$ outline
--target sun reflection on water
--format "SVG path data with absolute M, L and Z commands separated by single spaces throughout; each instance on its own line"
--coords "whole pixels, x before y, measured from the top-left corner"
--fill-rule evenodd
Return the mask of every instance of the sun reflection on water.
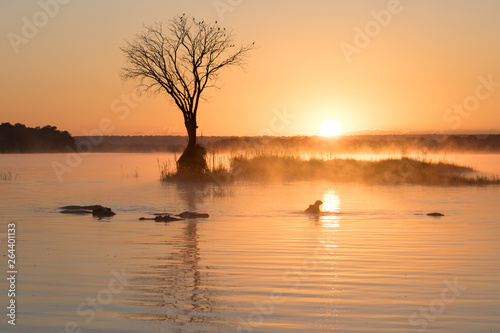
M 341 208 L 341 202 L 339 197 L 334 189 L 331 189 L 326 192 L 325 192 L 322 202 L 323 200 L 322 210 L 326 212 L 339 213 Z
M 322 201 L 323 201 L 322 210 L 323 213 L 321 217 L 321 221 L 324 227 L 333 228 L 338 228 L 339 224 L 340 216 L 338 215 L 341 211 L 341 201 L 339 197 L 334 189 L 330 189 L 325 192 Z

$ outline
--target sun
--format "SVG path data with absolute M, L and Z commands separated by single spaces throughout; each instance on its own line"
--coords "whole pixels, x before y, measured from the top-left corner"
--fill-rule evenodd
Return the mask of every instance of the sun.
M 335 120 L 330 119 L 323 121 L 320 127 L 319 132 L 321 136 L 336 136 L 341 134 L 342 132 L 342 128 L 341 124 L 337 121 Z

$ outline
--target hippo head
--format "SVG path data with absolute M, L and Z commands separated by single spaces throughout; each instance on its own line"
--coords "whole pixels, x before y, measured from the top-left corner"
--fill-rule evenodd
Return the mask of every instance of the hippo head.
M 321 200 L 317 200 L 314 204 L 314 206 L 318 207 L 322 205 L 323 203 Z

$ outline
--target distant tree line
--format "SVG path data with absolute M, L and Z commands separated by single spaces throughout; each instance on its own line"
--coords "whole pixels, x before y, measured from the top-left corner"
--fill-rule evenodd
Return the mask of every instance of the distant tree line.
M 481 153 L 500 153 L 500 135 L 496 134 L 482 135 L 446 135 L 442 136 L 424 135 L 413 135 L 370 135 L 344 136 L 329 138 L 314 136 L 274 137 L 203 137 L 202 143 L 211 152 L 242 154 L 255 152 L 324 153 L 338 154 L 347 153 L 385 153 L 404 154 L 417 152 L 427 154 L 450 152 Z M 86 137 L 73 137 L 66 131 L 60 131 L 53 126 L 30 128 L 20 124 L 2 123 L 0 127 L 0 153 L 36 153 L 65 152 L 76 149 L 78 142 L 89 139 Z M 93 148 L 93 152 L 172 152 L 181 153 L 187 141 L 187 136 L 104 136 L 92 140 L 100 143 Z
M 19 123 L 13 125 L 9 123 L 2 123 L 0 126 L 0 153 L 42 153 L 67 152 L 69 148 L 75 150 L 76 146 L 74 138 L 66 131 L 60 131 L 54 126 L 48 126 L 31 128 Z
M 265 137 L 204 137 L 200 140 L 209 152 L 242 154 L 255 152 L 280 153 L 329 153 L 333 154 L 352 153 L 364 153 L 371 154 L 388 153 L 397 154 L 422 153 L 427 154 L 451 152 L 460 153 L 500 153 L 500 135 L 496 134 L 482 135 L 445 135 L 441 136 L 425 135 L 404 134 L 400 135 L 367 135 L 332 137 L 333 138 L 315 136 Z M 99 145 L 94 148 L 93 152 L 182 152 L 187 141 L 187 136 L 106 136 L 102 138 L 96 138 L 92 141 L 100 141 Z M 88 138 L 85 137 L 75 137 L 77 143 Z
M 500 135 L 496 134 L 482 135 L 445 135 L 441 136 L 427 135 L 409 135 L 365 135 L 333 137 L 333 138 L 313 136 L 273 137 L 227 137 L 207 145 L 207 149 L 233 152 L 253 150 L 263 150 L 297 152 L 324 153 L 393 153 L 397 154 L 416 153 L 441 153 L 445 152 L 466 153 L 500 153 Z
M 145 136 L 141 135 L 131 136 L 113 136 L 96 137 L 91 137 L 90 142 L 99 142 L 99 144 L 93 147 L 93 152 L 106 152 L 129 153 L 142 153 L 165 152 L 173 152 L 181 154 L 184 150 L 188 141 L 187 136 Z M 223 137 L 202 137 L 197 140 L 204 145 L 210 146 L 213 143 L 218 141 Z M 78 136 L 74 136 L 78 147 L 82 141 L 88 141 L 89 137 Z

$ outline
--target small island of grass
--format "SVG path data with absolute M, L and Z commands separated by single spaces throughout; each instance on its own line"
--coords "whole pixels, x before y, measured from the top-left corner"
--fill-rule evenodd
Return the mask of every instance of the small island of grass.
M 497 176 L 491 177 L 477 175 L 473 168 L 445 162 L 434 162 L 406 157 L 375 160 L 360 160 L 347 158 L 321 159 L 307 159 L 291 156 L 271 156 L 259 156 L 251 158 L 239 157 L 234 158 L 233 165 L 234 172 L 242 178 L 267 180 L 271 179 L 294 180 L 322 180 L 338 182 L 358 182 L 372 184 L 387 184 L 391 185 L 400 184 L 443 185 L 473 185 L 500 184 L 500 180 Z
M 391 158 L 376 160 L 365 160 L 346 158 L 323 159 L 319 158 L 308 158 L 287 154 L 262 154 L 255 156 L 239 155 L 228 157 L 226 163 L 212 163 L 204 179 L 209 181 L 226 182 L 233 180 L 274 181 L 315 181 L 352 182 L 369 184 L 392 185 L 403 184 L 451 186 L 456 185 L 500 185 L 500 178 L 496 176 L 489 176 L 481 175 L 472 168 L 442 161 L 432 161 L 407 157 Z M 179 179 L 175 171 L 169 170 L 169 163 L 160 165 L 160 178 L 164 181 L 175 181 Z M 220 161 L 222 157 L 215 157 Z

